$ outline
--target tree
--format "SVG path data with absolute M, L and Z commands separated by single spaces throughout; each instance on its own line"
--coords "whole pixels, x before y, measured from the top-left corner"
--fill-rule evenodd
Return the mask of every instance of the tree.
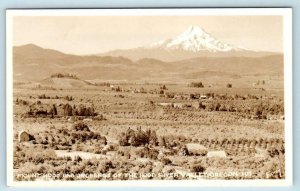
M 164 147 L 168 146 L 166 144 L 166 140 L 164 136 L 160 136 L 159 139 L 158 143 L 159 141 L 159 146 Z
M 196 98 L 195 94 L 190 94 L 190 99 L 196 99 Z
M 63 107 L 64 112 L 64 116 L 72 116 L 72 106 L 68 104 L 65 104 Z
M 229 83 L 225 86 L 228 88 L 232 88 L 232 84 Z
M 203 88 L 204 86 L 202 82 L 191 82 L 190 87 Z
M 206 107 L 200 100 L 199 105 L 199 109 L 205 109 Z
M 168 90 L 167 89 L 166 85 L 162 85 L 164 86 L 160 87 L 160 89 L 164 90 Z
M 57 109 L 55 104 L 53 104 L 51 110 L 50 109 L 50 113 L 53 117 L 53 115 L 57 115 Z

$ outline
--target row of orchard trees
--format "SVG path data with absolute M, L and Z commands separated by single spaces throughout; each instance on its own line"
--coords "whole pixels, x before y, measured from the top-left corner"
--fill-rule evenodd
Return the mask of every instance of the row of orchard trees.
M 51 105 L 42 105 L 40 101 L 38 104 L 34 104 L 29 106 L 29 110 L 27 113 L 28 115 L 33 116 L 43 115 L 44 116 L 50 115 L 51 116 L 89 116 L 94 117 L 92 116 L 97 116 L 97 113 L 95 111 L 94 105 L 89 106 L 81 105 L 83 104 L 77 105 L 79 106 L 73 105 L 73 106 L 68 103 L 64 104 L 60 104 L 58 107 L 56 104 Z
M 51 77 L 52 78 L 67 78 L 78 79 L 78 78 L 75 74 L 71 74 L 65 73 L 66 74 L 60 73 L 54 73 L 56 74 L 52 74 Z
M 188 84 L 188 87 L 200 88 L 204 88 L 204 84 L 201 82 L 190 82 L 192 83 Z M 226 86 L 228 88 L 232 88 L 232 84 L 231 83 L 227 83 Z
M 56 107 L 54 104 L 52 108 L 52 114 L 50 111 L 50 114 L 64 116 L 96 116 L 95 110 L 93 105 L 89 107 L 81 104 L 79 106 L 73 105 L 72 107 L 69 103 L 62 105 L 57 108 Z
M 283 115 L 284 113 L 284 106 L 283 101 L 279 102 L 269 101 L 238 101 L 218 100 L 211 100 L 213 101 L 200 102 L 199 104 L 199 108 L 202 109 L 209 111 L 216 111 L 237 112 L 241 112 L 247 114 L 252 114 L 258 116 L 265 117 L 268 115 Z

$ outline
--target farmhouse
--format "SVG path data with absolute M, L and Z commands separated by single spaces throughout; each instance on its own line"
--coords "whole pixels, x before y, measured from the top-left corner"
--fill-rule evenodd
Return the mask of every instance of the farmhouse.
M 207 99 L 207 96 L 206 95 L 202 95 L 201 94 L 200 99 Z
M 227 155 L 225 151 L 210 151 L 207 153 L 207 157 L 216 157 L 225 158 Z
M 18 137 L 19 142 L 26 142 L 30 141 L 30 134 L 23 130 L 19 132 Z
M 172 108 L 173 103 L 158 103 L 158 105 L 163 106 L 171 106 Z

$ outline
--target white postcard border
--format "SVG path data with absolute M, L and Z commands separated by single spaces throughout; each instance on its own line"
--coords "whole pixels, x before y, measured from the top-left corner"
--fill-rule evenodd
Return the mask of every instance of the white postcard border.
M 293 182 L 293 119 L 292 72 L 292 8 L 175 8 L 169 9 L 49 9 L 7 10 L 6 13 L 6 119 L 7 169 L 7 185 L 17 187 L 204 187 L 225 187 L 253 187 L 276 186 L 291 186 Z M 284 45 L 284 94 L 285 116 L 285 143 L 286 157 L 285 161 L 286 177 L 284 180 L 194 180 L 133 180 L 121 181 L 117 180 L 111 181 L 47 181 L 19 182 L 13 180 L 13 90 L 13 63 L 12 57 L 13 45 L 12 37 L 13 17 L 16 16 L 156 16 L 168 16 L 196 16 L 205 15 L 210 16 L 249 15 L 276 15 L 283 16 L 284 29 L 283 33 Z

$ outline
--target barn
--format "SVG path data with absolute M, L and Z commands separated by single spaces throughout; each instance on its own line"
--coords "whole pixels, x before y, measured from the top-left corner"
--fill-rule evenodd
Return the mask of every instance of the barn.
M 206 95 L 202 95 L 201 94 L 200 99 L 207 99 L 207 96 Z
M 18 137 L 19 142 L 26 142 L 30 141 L 30 134 L 23 130 L 19 132 Z

